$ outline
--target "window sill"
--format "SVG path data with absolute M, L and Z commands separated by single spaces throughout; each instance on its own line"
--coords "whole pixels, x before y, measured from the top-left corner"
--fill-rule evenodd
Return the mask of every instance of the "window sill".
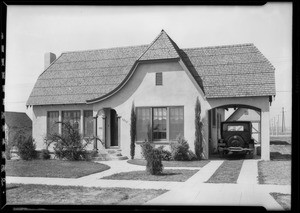
M 157 145 L 170 145 L 171 142 L 176 142 L 174 141 L 152 141 L 149 143 Z M 145 142 L 146 141 L 136 141 L 135 143 L 140 145 L 141 144 Z

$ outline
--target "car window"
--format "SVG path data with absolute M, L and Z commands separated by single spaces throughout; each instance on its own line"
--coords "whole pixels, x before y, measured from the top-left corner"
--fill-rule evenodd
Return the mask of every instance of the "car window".
M 227 131 L 244 131 L 244 126 L 242 125 L 237 125 L 239 126 L 235 125 L 228 125 L 227 127 Z

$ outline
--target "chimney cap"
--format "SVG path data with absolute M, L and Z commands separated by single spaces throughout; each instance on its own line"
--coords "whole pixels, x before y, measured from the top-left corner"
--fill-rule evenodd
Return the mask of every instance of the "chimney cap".
M 44 69 L 47 69 L 56 59 L 56 55 L 54 53 L 50 52 L 46 52 L 44 55 Z

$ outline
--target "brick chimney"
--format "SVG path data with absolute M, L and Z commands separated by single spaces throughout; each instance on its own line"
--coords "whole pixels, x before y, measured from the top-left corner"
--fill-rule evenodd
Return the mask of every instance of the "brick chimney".
M 54 53 L 48 52 L 49 53 L 45 53 L 44 58 L 44 69 L 47 69 L 52 62 L 56 59 L 56 55 Z

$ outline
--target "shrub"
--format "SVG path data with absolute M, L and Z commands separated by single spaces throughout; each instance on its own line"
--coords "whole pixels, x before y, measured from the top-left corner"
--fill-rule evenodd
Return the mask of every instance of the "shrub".
M 187 155 L 188 153 L 188 160 L 190 161 L 197 160 L 198 159 L 197 155 L 190 150 L 189 149 Z
M 10 149 L 11 151 L 11 145 L 7 143 L 9 142 L 5 139 L 5 158 L 6 160 L 10 160 L 11 158 Z
M 132 103 L 131 115 L 131 119 L 130 134 L 131 140 L 130 149 L 131 159 L 134 159 L 135 151 L 135 147 L 136 131 L 136 115 L 135 110 L 134 103 Z
M 172 142 L 171 145 L 171 154 L 173 159 L 175 160 L 182 161 L 189 160 L 188 153 L 189 149 L 189 145 L 185 139 L 180 135 L 179 135 L 176 142 Z
M 172 160 L 172 156 L 170 151 L 162 149 L 164 148 L 164 146 L 161 146 L 157 148 L 161 151 L 162 159 L 164 161 L 168 161 Z
M 142 149 L 142 154 L 144 158 L 145 158 L 147 162 L 146 167 L 146 171 L 152 175 L 154 175 L 161 174 L 163 170 L 162 159 L 161 150 L 157 148 L 153 148 L 150 142 L 148 141 L 146 141 L 141 145 Z
M 17 147 L 19 151 L 20 158 L 24 160 L 29 160 L 36 159 L 37 157 L 37 153 L 35 149 L 36 147 L 33 138 L 30 136 L 26 137 L 22 135 L 19 135 L 17 142 Z
M 51 158 L 50 151 L 47 149 L 42 149 L 41 152 L 41 157 L 43 160 L 47 160 Z
M 62 134 L 56 134 L 58 133 L 50 134 L 45 138 L 47 146 L 49 148 L 50 144 L 54 143 L 54 148 L 55 156 L 59 158 L 59 159 L 76 160 L 74 161 L 81 160 L 88 160 L 92 159 L 90 154 L 86 149 L 87 145 L 91 143 L 91 139 L 83 139 L 82 135 L 68 122 L 59 122 L 63 124 L 64 129 Z

